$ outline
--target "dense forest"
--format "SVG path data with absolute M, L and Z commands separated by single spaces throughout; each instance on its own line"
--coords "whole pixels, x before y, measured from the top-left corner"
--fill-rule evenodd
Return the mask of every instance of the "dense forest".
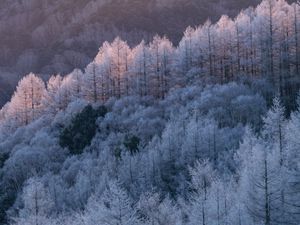
M 15 225 L 173 225 L 300 225 L 300 93 L 300 2 L 290 3 L 283 0 L 263 0 L 259 5 L 242 10 L 234 19 L 224 15 L 216 22 L 209 20 L 197 27 L 188 27 L 179 43 L 164 36 L 156 35 L 150 40 L 145 39 L 135 45 L 121 36 L 104 42 L 95 58 L 83 69 L 77 68 L 70 73 L 53 75 L 46 82 L 33 72 L 20 79 L 12 98 L 3 107 L 0 112 L 0 223 Z M 84 1 L 77 1 L 76 8 Z M 163 0 L 160 7 L 165 7 Z
M 95 56 L 100 45 L 105 41 L 112 41 L 117 35 L 127 41 L 130 46 L 137 45 L 143 38 L 148 44 L 155 34 L 167 35 L 176 45 L 181 38 L 183 32 L 188 25 L 194 26 L 204 22 L 208 18 L 215 22 L 223 13 L 235 17 L 242 8 L 258 4 L 259 0 L 172 0 L 42 0 L 20 0 L 16 1 L 6 0 L 0 0 L 0 31 L 1 35 L 0 42 L 0 107 L 9 100 L 19 79 L 26 73 L 33 72 L 40 74 L 45 81 L 54 73 L 69 73 L 75 68 L 84 68 Z

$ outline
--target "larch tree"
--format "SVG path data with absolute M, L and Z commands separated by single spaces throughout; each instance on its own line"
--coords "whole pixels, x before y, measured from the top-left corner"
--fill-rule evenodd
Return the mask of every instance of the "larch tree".
M 24 206 L 19 211 L 18 217 L 12 218 L 13 224 L 18 225 L 50 225 L 54 224 L 54 220 L 49 217 L 54 206 L 54 203 L 51 198 L 48 190 L 40 180 L 36 178 L 33 178 L 28 181 L 26 186 L 23 191 L 22 198 Z
M 111 181 L 104 192 L 100 197 L 92 196 L 87 206 L 83 219 L 87 224 L 92 224 L 99 223 L 105 225 L 131 225 L 138 224 L 139 220 L 138 220 L 136 212 L 133 207 L 133 204 L 130 198 L 124 189 L 120 187 L 120 186 L 117 182 Z
M 47 89 L 47 94 L 43 102 L 43 103 L 48 110 L 49 110 L 54 114 L 58 112 L 58 111 L 62 109 L 62 99 L 60 95 L 60 91 L 59 91 L 62 85 L 63 78 L 59 75 L 54 75 L 52 76 L 51 76 L 47 83 L 46 87 Z
M 198 44 L 200 48 L 200 56 L 197 56 L 203 58 L 203 67 L 202 71 L 208 75 L 209 79 L 213 78 L 214 75 L 215 77 L 215 55 L 216 45 L 215 47 L 216 40 L 215 42 L 216 37 L 215 33 L 216 31 L 216 27 L 212 24 L 210 20 L 209 20 L 205 22 L 205 23 L 201 28 L 201 29 L 198 28 L 197 30 L 199 34 L 198 42 L 199 42 Z M 203 42 L 202 45 L 200 42 Z M 200 63 L 200 67 L 202 67 L 201 65 Z
M 171 57 L 173 52 L 173 47 L 171 42 L 165 37 L 162 38 L 158 36 L 155 36 L 149 47 L 150 58 L 151 76 L 150 84 L 152 88 L 153 92 L 152 95 L 158 98 L 163 98 L 166 93 L 168 89 L 168 82 L 170 79 L 170 74 L 172 59 Z
M 201 223 L 202 225 L 206 225 L 210 224 L 208 219 L 209 211 L 209 193 L 211 185 L 215 178 L 215 172 L 212 167 L 209 161 L 207 160 L 201 162 L 197 162 L 195 168 L 190 169 L 190 174 L 192 178 L 191 187 L 194 192 L 191 196 L 191 216 L 190 221 L 191 219 L 191 225 Z
M 128 75 L 129 64 L 131 60 L 130 61 L 131 50 L 125 41 L 121 40 L 118 36 L 111 44 L 111 56 L 110 54 L 112 66 L 112 76 L 115 81 L 116 87 L 116 97 L 120 98 L 121 96 L 128 95 L 129 93 L 129 89 L 128 85 L 129 80 Z
M 173 201 L 168 198 L 162 200 L 159 194 L 155 193 L 146 193 L 141 196 L 137 205 L 137 207 L 139 214 L 142 219 L 143 224 L 148 225 L 153 225 L 170 224 L 179 225 L 183 224 L 182 221 L 180 213 L 180 208 L 175 205 Z
M 293 85 L 290 84 L 292 76 L 292 49 L 293 29 L 293 18 L 289 15 L 293 14 L 291 6 L 282 0 L 277 2 L 275 14 L 276 16 L 276 21 L 278 34 L 276 35 L 278 40 L 277 53 L 278 57 L 277 61 L 278 67 L 278 88 L 281 95 L 282 96 L 288 95 L 292 95 L 293 89 Z
M 270 77 L 271 81 L 275 82 L 274 65 L 274 45 L 275 41 L 274 36 L 275 29 L 274 24 L 275 4 L 275 0 L 266 0 L 261 3 L 256 10 L 258 14 L 258 18 L 261 18 L 261 24 L 263 27 L 264 32 L 262 35 L 264 48 L 266 51 L 267 56 L 266 59 L 267 59 L 266 63 L 265 68 L 264 68 L 266 72 Z
M 280 157 L 280 164 L 283 165 L 286 157 L 285 146 L 285 128 L 286 124 L 285 115 L 285 109 L 281 102 L 281 100 L 277 97 L 275 97 L 273 101 L 273 105 L 272 107 L 268 112 L 266 116 L 263 120 L 264 124 L 263 129 L 263 133 L 264 137 L 269 143 L 273 143 L 274 147 L 274 148 L 279 149 L 278 150 Z
M 183 63 L 184 61 L 183 67 L 185 72 L 188 72 L 191 67 L 192 67 L 193 57 L 193 38 L 195 31 L 195 29 L 189 26 L 186 30 L 185 29 L 183 40 L 182 38 L 183 52 L 184 52 L 183 59 L 184 57 Z
M 280 200 L 281 190 L 280 178 L 278 177 L 279 165 L 277 154 L 275 152 L 271 152 L 264 144 L 258 141 L 251 148 L 252 153 L 243 155 L 248 158 L 242 160 L 244 163 L 241 178 L 241 183 L 240 187 L 242 191 L 244 200 L 243 201 L 246 208 L 253 222 L 268 225 L 274 224 L 281 222 L 278 217 L 278 210 L 281 204 Z M 249 221 L 250 225 L 251 221 Z
M 82 91 L 84 75 L 80 69 L 76 69 L 70 74 L 69 74 L 72 84 L 71 83 L 72 88 L 72 92 L 75 98 L 81 98 L 83 94 L 83 89 Z
M 9 107 L 8 114 L 13 118 L 18 121 L 19 125 L 26 125 L 36 119 L 41 115 L 43 108 L 42 102 L 46 92 L 45 85 L 43 81 L 33 73 L 26 76 L 21 80 L 19 82 L 16 90 L 11 100 Z
M 216 25 L 218 29 L 217 30 L 217 38 L 218 42 L 216 54 L 218 63 L 217 64 L 217 72 L 216 76 L 218 76 L 220 82 L 223 83 L 230 82 L 228 81 L 232 80 L 234 71 L 233 70 L 233 62 L 232 58 L 234 54 L 233 48 L 232 45 L 233 45 L 232 40 L 236 39 L 234 34 L 235 29 L 233 21 L 227 16 L 222 16 Z
M 286 135 L 285 135 L 287 155 L 287 165 L 289 169 L 287 185 L 288 189 L 286 193 L 286 207 L 288 207 L 288 211 L 292 224 L 296 224 L 300 219 L 300 203 L 299 205 L 300 199 L 300 163 L 299 165 L 300 155 L 299 151 L 300 145 L 299 137 L 300 129 L 300 118 L 299 105 L 298 110 L 291 114 L 291 118 L 288 122 L 285 129 Z M 298 105 L 300 104 L 299 97 L 298 98 Z
M 178 74 L 178 76 L 182 76 L 182 74 L 188 74 L 188 73 L 193 67 L 193 63 L 195 60 L 195 51 L 193 51 L 193 47 L 194 48 L 196 43 L 194 43 L 199 41 L 195 39 L 195 29 L 191 27 L 188 27 L 185 31 L 183 37 L 179 43 L 179 44 L 176 50 L 176 59 L 175 70 Z M 183 80 L 179 80 L 179 85 L 182 85 L 182 82 L 186 82 Z
M 100 90 L 101 84 L 101 77 L 99 73 L 97 64 L 96 62 L 92 62 L 87 66 L 85 70 L 84 83 L 83 91 L 85 99 L 90 102 L 93 103 L 95 103 L 99 101 L 100 99 L 100 93 L 99 93 L 101 89 Z
M 286 178 L 286 173 L 287 157 L 285 131 L 286 124 L 285 113 L 285 108 L 283 107 L 279 98 L 275 97 L 273 101 L 273 106 L 268 112 L 265 118 L 263 119 L 264 123 L 263 130 L 262 132 L 268 144 L 274 153 L 273 154 L 278 156 L 279 165 L 278 166 L 278 171 L 277 171 L 279 179 L 277 180 L 282 183 L 277 184 L 280 189 L 280 203 L 281 203 L 278 207 L 282 211 L 276 213 L 280 213 L 282 218 L 286 217 Z
M 74 82 L 73 78 L 71 74 L 70 74 L 63 78 L 62 82 L 61 87 L 58 91 L 57 95 L 61 98 L 61 104 L 62 110 L 65 110 L 69 104 L 70 103 L 76 98 L 77 98 L 76 91 L 74 93 Z
M 296 73 L 299 74 L 300 72 L 300 55 L 299 32 L 299 23 L 300 9 L 299 11 L 300 6 L 300 2 L 298 0 L 296 4 L 295 2 L 292 6 L 293 7 L 294 21 L 294 33 L 295 51 L 295 59 Z
M 103 102 L 104 102 L 110 98 L 116 96 L 116 81 L 113 76 L 113 63 L 111 55 L 112 55 L 112 50 L 111 45 L 107 42 L 105 42 L 100 49 L 96 57 L 95 58 L 95 62 L 97 65 L 98 78 L 96 82 L 93 82 L 93 86 L 97 89 L 97 85 L 99 89 L 99 94 L 94 93 L 94 95 L 100 95 L 96 97 Z
M 150 56 L 149 52 L 148 47 L 145 43 L 145 41 L 143 41 L 132 50 L 133 58 L 132 64 L 130 66 L 130 72 L 133 74 L 131 82 L 133 85 L 134 92 L 135 94 L 139 94 L 141 96 L 147 96 L 149 93 L 150 88 L 149 86 L 150 60 Z

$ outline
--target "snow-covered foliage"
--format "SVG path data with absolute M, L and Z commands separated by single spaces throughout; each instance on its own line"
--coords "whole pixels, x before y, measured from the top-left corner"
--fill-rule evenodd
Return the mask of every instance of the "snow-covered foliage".
M 236 224 L 257 225 L 298 224 L 300 212 L 300 168 L 299 159 L 300 109 L 291 111 L 300 100 L 296 98 L 299 71 L 298 26 L 299 7 L 295 4 L 290 5 L 282 0 L 265 0 L 255 9 L 244 10 L 234 21 L 224 15 L 216 25 L 209 22 L 197 28 L 188 28 L 177 48 L 166 37 L 156 36 L 149 45 L 143 41 L 133 49 L 118 37 L 111 43 L 105 42 L 94 60 L 82 71 L 76 69 L 67 76 L 54 75 L 45 83 L 37 76 L 31 73 L 20 81 L 12 98 L 0 111 L 0 218 L 2 223 L 45 225 L 51 224 L 151 225 L 192 225 L 200 223 L 204 225 Z M 259 33 L 253 29 L 261 29 Z

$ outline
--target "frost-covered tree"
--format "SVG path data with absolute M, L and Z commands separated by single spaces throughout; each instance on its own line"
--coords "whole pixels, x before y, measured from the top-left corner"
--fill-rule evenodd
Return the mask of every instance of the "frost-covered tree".
M 100 100 L 100 94 L 101 78 L 97 68 L 97 66 L 95 62 L 92 62 L 87 66 L 85 70 L 84 83 L 84 89 L 83 94 L 84 92 L 85 99 L 92 103 L 95 103 Z
M 130 225 L 139 224 L 139 222 L 136 211 L 134 205 L 132 201 L 124 189 L 116 182 L 110 181 L 106 189 L 103 194 L 99 197 L 95 196 L 91 196 L 83 217 L 83 221 L 87 224 L 91 224 L 100 223 L 104 225 Z
M 135 94 L 138 94 L 142 96 L 147 96 L 150 90 L 149 79 L 150 79 L 149 74 L 150 76 L 150 56 L 149 52 L 148 47 L 145 43 L 145 41 L 143 41 L 132 50 L 133 60 L 131 65 L 130 66 L 130 72 L 135 76 L 133 76 L 131 81 L 133 85 L 133 89 Z
M 241 174 L 241 183 L 240 187 L 242 191 L 242 201 L 250 216 L 248 223 L 251 224 L 251 222 L 260 223 L 267 225 L 274 224 L 280 224 L 286 222 L 282 216 L 282 180 L 284 179 L 280 164 L 280 157 L 279 152 L 273 151 L 271 146 L 271 148 L 261 141 L 256 139 L 255 143 L 247 141 L 248 146 L 244 145 L 245 148 L 242 155 L 243 168 Z M 254 139 L 252 138 L 247 140 Z
M 284 162 L 286 153 L 284 152 L 285 146 L 285 127 L 286 123 L 285 116 L 285 109 L 282 105 L 281 100 L 277 97 L 275 97 L 273 101 L 273 105 L 271 109 L 268 112 L 265 118 L 264 119 L 263 134 L 266 139 L 270 144 L 272 143 L 274 144 L 274 148 L 278 149 L 278 150 L 280 154 L 280 162 L 281 166 Z
M 201 163 L 199 161 L 194 168 L 190 170 L 191 175 L 192 179 L 192 184 L 191 188 L 196 192 L 191 196 L 191 207 L 190 224 L 198 224 L 199 222 L 204 225 L 209 224 L 209 204 L 209 193 L 212 183 L 216 179 L 214 174 L 215 172 L 212 167 L 209 161 L 205 161 Z
M 298 204 L 300 196 L 300 166 L 299 161 L 300 157 L 299 150 L 299 138 L 298 138 L 300 130 L 300 120 L 299 108 L 296 112 L 292 113 L 291 118 L 288 122 L 286 126 L 285 133 L 286 133 L 285 137 L 286 143 L 287 158 L 288 176 L 287 182 L 286 201 L 290 218 L 295 224 L 299 219 L 300 205 Z M 298 105 L 299 103 L 299 96 L 298 98 Z
M 111 50 L 110 54 L 111 62 L 111 78 L 114 80 L 115 84 L 115 89 L 116 97 L 126 96 L 129 95 L 129 73 L 128 73 L 131 54 L 131 50 L 125 41 L 121 40 L 118 36 L 111 44 Z
M 193 50 L 192 52 L 193 46 L 193 37 L 195 32 L 194 28 L 193 28 L 189 26 L 185 31 L 184 34 L 184 36 L 181 41 L 179 45 L 178 53 L 181 61 L 180 64 L 180 70 L 185 73 L 189 71 L 190 68 L 191 70 L 193 59 Z
M 50 225 L 55 224 L 53 219 L 50 218 L 51 212 L 53 210 L 54 204 L 53 200 L 51 199 L 49 191 L 39 179 L 31 178 L 27 183 L 23 191 L 22 197 L 23 203 L 23 208 L 20 209 L 18 217 L 12 218 L 13 224 L 20 225 L 22 224 L 27 225 Z
M 83 96 L 83 90 L 82 90 L 84 83 L 84 76 L 81 70 L 77 69 L 75 69 L 69 76 L 71 77 L 72 87 L 72 93 L 75 98 L 82 98 Z
M 140 198 L 137 206 L 138 210 L 139 213 L 143 223 L 151 225 L 170 224 L 180 225 L 183 224 L 180 210 L 178 206 L 176 206 L 174 202 L 168 198 L 161 200 L 161 198 L 158 193 L 151 194 L 153 193 L 144 193 Z
M 51 110 L 54 114 L 58 112 L 58 111 L 62 109 L 62 97 L 60 94 L 60 89 L 62 85 L 62 82 L 63 78 L 59 75 L 54 75 L 56 76 L 51 76 L 47 83 L 47 94 L 43 104 Z
M 172 61 L 173 51 L 173 46 L 171 42 L 165 37 L 162 38 L 156 35 L 153 40 L 149 46 L 150 62 L 151 74 L 149 82 L 152 90 L 152 95 L 158 98 L 164 98 L 165 94 L 169 89 L 169 82 L 171 81 L 171 77 L 170 77 Z
M 19 82 L 16 90 L 13 96 L 9 105 L 8 116 L 17 121 L 19 125 L 28 125 L 32 121 L 36 119 L 41 115 L 43 108 L 42 101 L 46 93 L 45 86 L 44 82 L 38 77 L 32 73 L 31 73 L 25 77 Z

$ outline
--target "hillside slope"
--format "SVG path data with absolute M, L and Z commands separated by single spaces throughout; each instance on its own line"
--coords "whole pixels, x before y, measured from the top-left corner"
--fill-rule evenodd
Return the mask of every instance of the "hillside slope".
M 300 118 L 300 22 L 300 4 L 288 4 L 283 0 L 265 0 L 256 7 L 242 11 L 234 20 L 224 14 L 217 23 L 206 23 L 195 28 L 188 27 L 178 45 L 174 45 L 168 38 L 156 35 L 149 43 L 142 42 L 136 46 L 131 45 L 119 38 L 103 43 L 96 57 L 82 70 L 76 69 L 66 76 L 54 75 L 46 82 L 32 72 L 19 81 L 12 98 L 0 111 L 0 224 L 11 225 L 162 225 L 227 225 L 283 225 L 299 225 L 300 217 L 300 156 L 299 152 Z M 72 23 L 83 22 L 85 17 L 88 25 L 93 18 L 81 15 L 80 20 L 72 19 Z M 64 65 L 59 46 L 55 65 Z M 29 53 L 23 57 L 24 62 L 34 60 L 36 56 Z M 173 2 L 161 2 L 157 9 L 165 8 Z M 36 39 L 36 45 L 42 49 L 44 39 Z M 55 12 L 56 1 L 46 8 Z M 102 11 L 108 13 L 109 5 L 103 5 Z M 77 42 L 72 39 L 65 42 L 71 46 Z M 87 47 L 93 38 L 85 37 Z M 0 80 L 1 85 L 11 82 L 7 80 Z M 98 12 L 98 8 L 94 5 L 89 8 Z M 55 30 L 54 34 L 63 34 Z M 5 78 L 12 76 L 8 72 Z
M 211 1 L 187 0 L 89 0 L 37 0 L 15 1 L 5 0 L 0 2 L 0 31 L 1 35 L 0 44 L 0 77 L 9 72 L 15 74 L 9 77 L 14 86 L 20 77 L 30 72 L 42 74 L 67 73 L 77 67 L 82 68 L 96 55 L 98 47 L 105 41 L 110 41 L 119 35 L 131 45 L 136 44 L 142 39 L 149 41 L 155 33 L 166 35 L 175 43 L 179 41 L 185 28 L 189 25 L 198 25 L 210 17 L 214 22 L 223 14 L 235 16 L 240 9 L 257 4 L 259 0 L 228 0 L 224 1 L 216 0 Z M 0 101 L 1 106 L 7 99 L 1 96 Z M 11 95 L 11 91 L 6 89 L 7 95 Z

